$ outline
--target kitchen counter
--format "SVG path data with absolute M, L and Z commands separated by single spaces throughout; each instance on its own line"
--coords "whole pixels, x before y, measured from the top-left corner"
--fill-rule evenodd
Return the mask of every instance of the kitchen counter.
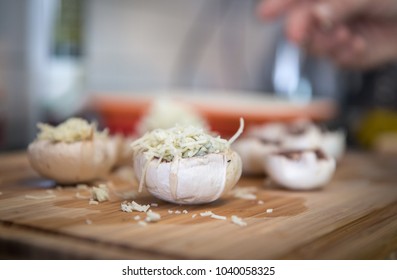
M 25 153 L 0 154 L 0 257 L 7 259 L 19 258 L 28 259 L 394 259 L 397 254 L 397 158 L 376 156 L 370 154 L 349 152 L 338 166 L 337 171 L 331 183 L 321 190 L 301 192 L 286 191 L 278 188 L 262 177 L 242 177 L 238 184 L 241 189 L 248 188 L 257 198 L 252 200 L 239 198 L 231 194 L 218 201 L 207 205 L 191 206 L 175 205 L 158 200 L 145 193 L 130 192 L 138 188 L 130 167 L 119 168 L 105 179 L 110 189 L 110 200 L 94 205 L 89 204 L 89 191 L 83 186 L 57 186 L 54 182 L 40 178 L 29 166 Z M 126 200 L 146 204 L 156 203 L 150 208 L 162 215 L 161 221 L 143 226 L 139 225 L 136 216 L 142 221 L 146 215 L 138 212 L 128 213 L 120 211 L 120 204 Z M 207 210 L 219 215 L 226 216 L 228 220 L 219 220 L 199 215 Z M 231 222 L 231 215 L 242 217 L 248 226 L 241 227 Z

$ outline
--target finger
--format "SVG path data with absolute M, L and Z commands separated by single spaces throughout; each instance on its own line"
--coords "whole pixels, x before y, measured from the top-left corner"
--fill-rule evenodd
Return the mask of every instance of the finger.
M 332 39 L 336 36 L 331 36 L 328 34 L 326 35 L 325 33 L 320 30 L 313 32 L 308 40 L 306 46 L 310 53 L 314 54 L 312 55 L 322 56 L 326 55 L 330 50 L 333 46 L 330 44 L 333 44 Z
M 343 45 L 336 49 L 331 55 L 337 63 L 339 65 L 345 68 L 365 68 L 369 60 L 368 59 L 367 44 L 364 38 L 360 36 L 355 36 Z
M 271 19 L 281 15 L 282 14 L 286 13 L 289 8 L 293 6 L 296 2 L 301 2 L 304 0 L 263 0 L 259 5 L 257 9 L 257 12 L 260 17 L 267 19 Z
M 368 0 L 348 0 L 350 1 L 342 0 L 335 0 L 331 1 L 322 1 L 314 5 L 313 10 L 313 15 L 317 18 L 321 25 L 325 29 L 330 29 L 335 25 L 349 20 L 354 17 L 360 14 L 368 5 Z
M 351 30 L 345 25 L 339 25 L 336 27 L 335 34 L 335 39 L 338 44 L 343 44 L 347 42 L 353 38 L 353 36 Z
M 288 13 L 286 25 L 286 29 L 287 37 L 292 41 L 300 45 L 304 45 L 308 39 L 314 25 L 313 22 L 314 20 L 311 7 L 307 2 L 306 4 L 298 5 L 291 11 Z
M 334 51 L 334 49 L 337 49 L 347 44 L 349 40 L 353 38 L 350 32 L 346 26 L 340 25 L 335 28 L 329 32 L 325 32 L 321 29 L 316 29 L 312 34 L 309 45 L 309 48 L 312 53 L 318 55 L 325 55 Z

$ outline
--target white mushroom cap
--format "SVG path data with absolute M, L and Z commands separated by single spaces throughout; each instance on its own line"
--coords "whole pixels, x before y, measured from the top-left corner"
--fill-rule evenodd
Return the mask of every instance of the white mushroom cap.
M 279 145 L 281 149 L 288 150 L 294 150 L 315 149 L 320 147 L 322 134 L 319 128 L 308 120 L 301 119 L 290 123 L 281 123 L 277 122 L 254 126 L 250 127 L 247 133 L 248 136 L 269 142 L 269 144 L 273 143 Z
M 312 124 L 308 124 L 303 126 L 296 132 L 289 130 L 289 132 L 285 133 L 280 145 L 282 149 L 287 150 L 298 150 L 315 149 L 320 147 L 321 139 L 322 141 L 322 136 L 321 132 L 319 128 Z
M 242 161 L 242 165 L 243 173 L 252 175 L 257 174 L 264 174 L 265 172 L 264 159 L 265 161 L 266 156 L 279 150 L 279 148 L 274 144 L 266 143 L 262 141 L 257 138 L 243 138 L 236 141 L 232 146 L 235 151 L 240 155 Z
M 108 173 L 114 162 L 114 152 L 107 142 L 107 138 L 96 137 L 92 140 L 80 141 L 70 143 L 62 142 L 54 142 L 47 140 L 37 140 L 30 144 L 28 148 L 28 156 L 31 166 L 42 176 L 64 184 L 71 183 L 86 182 L 104 176 Z
M 270 155 L 266 158 L 266 165 L 268 173 L 274 182 L 283 187 L 295 190 L 306 190 L 318 188 L 324 186 L 330 181 L 335 169 L 336 164 L 334 159 L 330 157 L 326 157 L 319 151 L 307 151 L 284 153 L 278 153 Z
M 134 170 L 139 181 L 143 181 L 150 193 L 158 198 L 169 202 L 181 204 L 197 204 L 208 203 L 216 200 L 224 193 L 231 189 L 237 182 L 241 175 L 241 160 L 237 153 L 230 150 L 224 153 L 216 154 L 212 153 L 204 156 L 187 158 L 179 158 L 169 162 L 159 162 L 155 159 L 151 159 L 150 163 L 144 153 L 139 153 L 134 158 Z
M 345 151 L 346 145 L 345 141 L 346 135 L 345 137 L 345 132 L 341 130 L 337 131 L 331 132 L 324 132 L 322 138 L 320 147 L 324 152 L 326 155 L 334 158 L 339 161 L 342 157 Z
M 286 125 L 283 123 L 273 122 L 275 123 L 266 123 L 262 125 L 258 125 L 252 126 L 247 130 L 247 134 L 249 137 L 253 137 L 259 139 L 265 140 L 271 142 L 278 142 L 284 137 L 286 128 Z

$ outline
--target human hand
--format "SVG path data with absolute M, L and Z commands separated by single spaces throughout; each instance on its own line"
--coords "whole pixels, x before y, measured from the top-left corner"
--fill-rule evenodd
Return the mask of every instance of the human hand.
M 397 0 L 351 0 L 347 1 L 341 0 L 325 0 L 321 1 L 311 0 L 264 0 L 258 8 L 258 13 L 265 19 L 271 19 L 282 15 L 286 16 L 286 32 L 289 39 L 302 46 L 315 54 L 327 56 L 342 66 L 356 68 L 369 68 L 397 58 Z

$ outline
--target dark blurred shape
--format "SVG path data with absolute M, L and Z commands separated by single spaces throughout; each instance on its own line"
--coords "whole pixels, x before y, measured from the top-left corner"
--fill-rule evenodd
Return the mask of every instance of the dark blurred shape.
M 348 122 L 350 127 L 352 143 L 357 146 L 372 149 L 378 151 L 393 150 L 392 145 L 397 151 L 397 63 L 391 63 L 381 67 L 362 73 L 361 85 L 347 97 Z

